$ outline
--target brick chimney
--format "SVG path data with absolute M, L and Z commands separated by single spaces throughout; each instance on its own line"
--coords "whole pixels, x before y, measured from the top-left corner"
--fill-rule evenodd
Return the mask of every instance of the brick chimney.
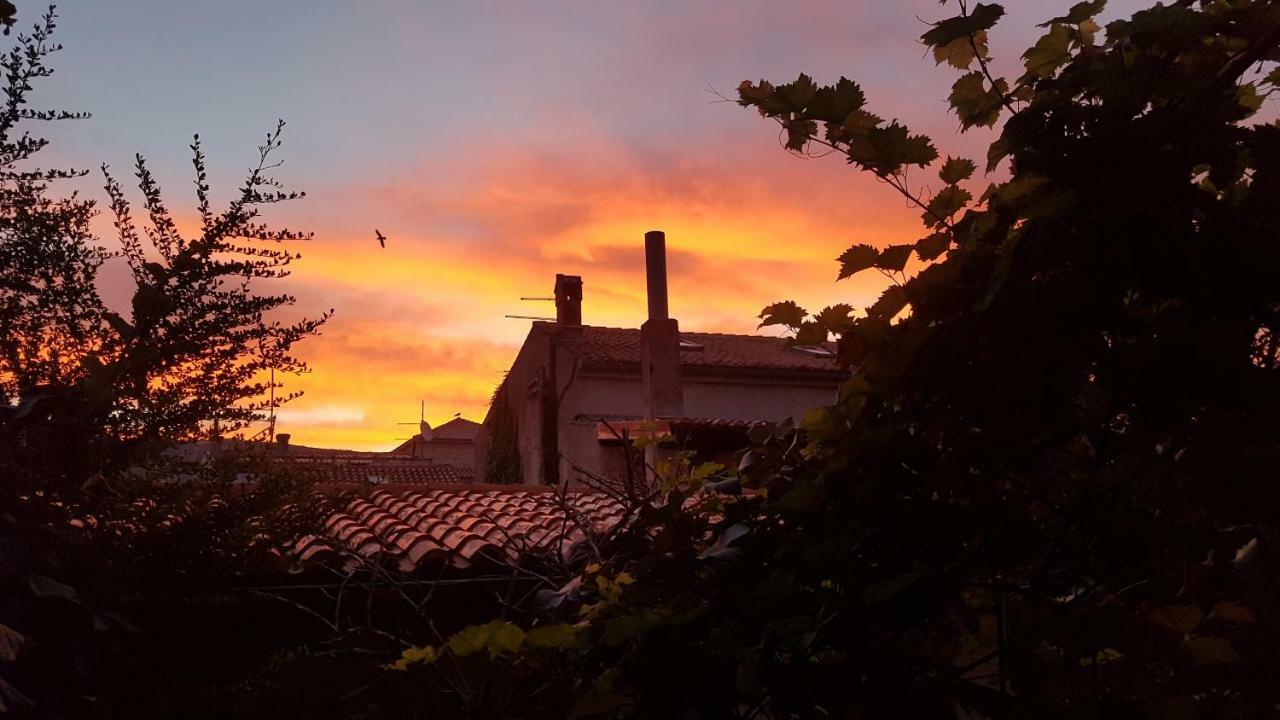
M 641 368 L 644 393 L 644 411 L 646 419 L 666 417 L 678 417 L 683 415 L 683 395 L 680 357 L 678 320 L 669 317 L 666 267 L 665 234 L 660 231 L 650 231 L 645 234 L 645 249 L 648 304 L 648 318 L 641 327 Z
M 582 327 L 582 300 L 583 296 L 582 281 L 581 276 L 557 274 L 554 291 L 557 325 L 564 327 Z

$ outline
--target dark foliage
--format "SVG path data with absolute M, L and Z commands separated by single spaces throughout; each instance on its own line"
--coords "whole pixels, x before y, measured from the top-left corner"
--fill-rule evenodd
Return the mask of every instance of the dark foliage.
M 520 483 L 523 479 L 523 471 L 519 450 L 517 421 L 508 394 L 507 385 L 505 381 L 494 390 L 490 405 L 490 414 L 485 423 L 489 433 L 487 440 L 488 450 L 486 455 L 485 480 L 490 483 Z
M 973 160 L 940 157 L 929 139 L 870 113 L 856 82 L 819 87 L 807 75 L 785 85 L 743 82 L 740 103 L 781 124 L 787 149 L 832 148 L 920 206 L 924 239 L 880 249 L 857 245 L 841 257 L 841 277 L 875 268 L 893 281 L 880 299 L 855 319 L 841 306 L 810 317 L 792 302 L 766 307 L 761 320 L 793 327 L 802 343 L 836 334 L 852 373 L 837 405 L 806 417 L 799 434 L 784 427 L 762 439 L 711 495 L 701 481 L 682 483 L 636 522 L 636 532 L 559 603 L 550 618 L 573 623 L 550 652 L 514 626 L 492 624 L 480 644 L 409 649 L 402 664 L 426 680 L 477 662 L 500 689 L 469 701 L 473 716 L 796 717 L 1051 717 L 1252 718 L 1272 715 L 1280 699 L 1280 595 L 1279 443 L 1280 129 L 1250 119 L 1280 80 L 1280 7 L 1271 1 L 1204 1 L 1155 6 L 1101 29 L 1094 19 L 1104 2 L 1078 2 L 1024 55 L 1025 73 L 1014 83 L 993 74 L 985 37 L 1004 12 L 998 5 L 967 6 L 923 35 L 938 60 L 964 70 L 949 99 L 963 129 L 1004 123 L 986 161 L 990 171 L 1009 165 L 1008 179 L 972 193 Z M 930 198 L 909 183 L 908 168 L 933 168 L 944 185 Z
M 285 571 L 281 549 L 318 527 L 328 504 L 315 496 L 311 479 L 258 453 L 212 452 L 209 460 L 174 451 L 176 443 L 237 431 L 292 395 L 278 394 L 273 371 L 300 372 L 306 368 L 289 353 L 294 344 L 315 332 L 328 316 L 284 325 L 271 312 L 292 304 L 291 296 L 260 294 L 259 286 L 283 275 L 296 254 L 281 245 L 308 236 L 269 229 L 257 219 L 259 206 L 293 198 L 267 176 L 269 154 L 279 146 L 279 126 L 260 150 L 260 161 L 225 212 L 212 213 L 198 141 L 193 147 L 201 228 L 198 237 L 184 239 L 161 201 L 159 189 L 139 157 L 137 175 L 150 225 L 142 242 L 121 187 L 108 175 L 107 191 L 136 289 L 127 315 L 110 312 L 94 285 L 102 263 L 118 259 L 102 249 L 89 230 L 93 202 L 52 194 L 56 183 L 84 172 L 29 167 L 46 142 L 27 133 L 27 122 L 84 118 L 83 114 L 27 108 L 36 81 L 48 76 L 55 17 L 52 9 L 0 59 L 5 78 L 5 99 L 0 111 L 0 711 L 36 717 L 124 717 L 189 715 L 164 709 L 193 706 L 182 690 L 196 676 L 174 677 L 174 658 L 188 647 L 173 618 L 227 628 L 253 619 L 263 601 L 235 589 L 253 578 Z M 260 665 L 279 649 L 262 634 L 238 645 L 238 662 Z M 1 3 L 0 22 L 12 21 L 13 6 Z M 225 689 L 220 675 L 210 674 L 206 686 Z

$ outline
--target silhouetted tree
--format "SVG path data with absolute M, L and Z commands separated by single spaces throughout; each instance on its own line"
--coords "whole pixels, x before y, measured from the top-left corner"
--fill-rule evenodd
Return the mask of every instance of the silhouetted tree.
M 290 295 L 263 292 L 298 256 L 288 245 L 310 235 L 261 223 L 261 207 L 297 198 L 268 175 L 284 123 L 268 135 L 242 188 L 222 213 L 211 210 L 204 157 L 193 143 L 200 228 L 187 238 L 161 201 L 160 190 L 140 156 L 135 167 L 148 226 L 140 232 L 121 186 L 107 173 L 106 187 L 123 251 L 136 286 L 128 313 L 116 314 L 104 305 L 95 286 L 102 264 L 119 257 L 104 250 L 88 227 L 95 205 L 77 196 L 56 197 L 55 182 L 84 175 L 83 171 L 30 168 L 46 141 L 29 135 L 25 122 L 85 118 L 79 113 L 30 110 L 27 101 L 36 81 L 48 76 L 55 16 L 52 9 L 0 59 L 6 90 L 0 110 L 0 711 L 26 711 L 37 717 L 188 716 L 193 678 L 211 688 L 232 685 L 276 649 L 267 638 L 280 616 L 227 589 L 250 574 L 285 570 L 282 549 L 318 528 L 327 511 L 309 477 L 235 445 L 205 462 L 170 452 L 175 443 L 242 431 L 266 410 L 298 395 L 277 393 L 276 375 L 305 371 L 291 350 L 330 316 L 283 323 L 275 315 L 295 302 Z M 186 675 L 172 673 L 180 628 L 257 627 L 241 636 L 237 670 L 214 679 L 222 658 Z M 2 3 L 0 23 L 12 18 L 12 5 Z

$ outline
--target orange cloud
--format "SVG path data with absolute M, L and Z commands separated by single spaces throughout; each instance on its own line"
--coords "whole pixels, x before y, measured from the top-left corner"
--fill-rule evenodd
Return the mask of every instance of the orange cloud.
M 749 141 L 727 142 L 686 156 L 606 145 L 552 152 L 489 146 L 483 154 L 430 159 L 378 186 L 321 189 L 307 203 L 343 210 L 326 219 L 290 282 L 302 308 L 336 306 L 337 317 L 300 351 L 315 369 L 290 383 L 305 392 L 280 422 L 297 443 L 385 449 L 412 430 L 394 423 L 415 419 L 418 401 L 425 399 L 429 421 L 442 422 L 457 412 L 478 419 L 527 331 L 527 321 L 504 319 L 505 314 L 554 315 L 551 303 L 521 303 L 520 295 L 549 296 L 557 271 L 585 277 L 584 320 L 594 325 L 637 326 L 644 318 L 643 232 L 656 228 L 667 231 L 672 309 L 686 329 L 753 333 L 756 313 L 768 302 L 791 298 L 814 310 L 841 301 L 864 307 L 876 298 L 885 281 L 870 275 L 837 284 L 835 257 L 850 244 L 904 242 L 920 235 L 918 215 L 887 188 L 833 160 L 798 160 L 769 145 L 767 135 L 752 137 L 753 152 L 740 153 Z M 371 238 L 374 224 L 390 238 L 384 251 Z M 350 217 L 379 218 L 358 227 Z

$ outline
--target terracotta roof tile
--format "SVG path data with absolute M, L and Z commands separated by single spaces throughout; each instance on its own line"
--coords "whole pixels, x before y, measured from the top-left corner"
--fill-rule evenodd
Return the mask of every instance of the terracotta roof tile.
M 474 441 L 481 424 L 461 417 L 457 417 L 433 429 L 433 439 L 440 441 L 451 441 L 469 442 Z
M 365 485 L 374 484 L 417 484 L 440 483 L 465 483 L 474 480 L 474 475 L 470 470 L 446 464 L 432 464 L 421 462 L 387 461 L 375 462 L 308 463 L 318 473 L 322 482 Z
M 698 349 L 681 349 L 682 366 L 690 367 L 839 372 L 834 343 L 824 343 L 823 347 L 832 353 L 830 357 L 819 356 L 796 349 L 787 339 L 767 336 L 682 332 L 680 340 L 702 346 Z M 583 326 L 580 333 L 560 333 L 560 341 L 565 348 L 586 360 L 603 363 L 638 364 L 640 359 L 640 330 L 634 329 Z M 555 323 L 535 322 L 534 327 L 543 332 L 559 332 Z
M 624 517 L 621 503 L 604 495 L 592 493 L 571 493 L 564 498 L 568 512 L 560 505 L 558 496 L 544 488 L 503 489 L 459 487 L 403 487 L 375 490 L 366 497 L 356 497 L 327 521 L 327 536 L 307 538 L 296 547 L 298 560 L 305 563 L 325 562 L 345 557 L 348 565 L 354 564 L 351 554 L 364 559 L 396 562 L 404 570 L 447 563 L 461 570 L 479 561 L 514 562 L 530 554 L 549 552 L 572 556 L 589 531 L 602 533 L 614 527 Z

